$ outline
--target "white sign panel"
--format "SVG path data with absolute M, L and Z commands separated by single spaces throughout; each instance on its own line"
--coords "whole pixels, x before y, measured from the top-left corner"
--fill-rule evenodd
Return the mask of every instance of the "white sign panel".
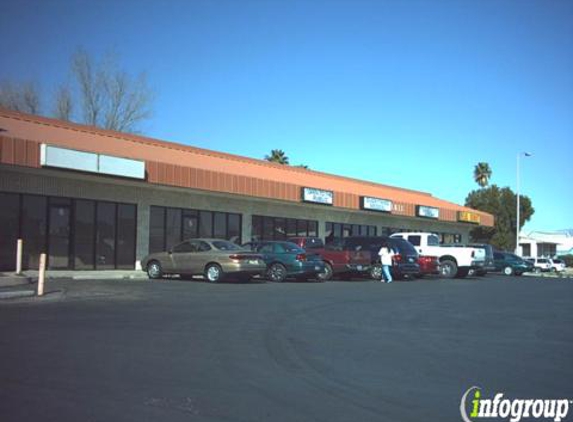
M 362 197 L 362 205 L 363 209 L 368 210 L 387 212 L 391 212 L 393 207 L 392 201 L 384 199 L 369 197 Z
M 418 216 L 428 218 L 438 219 L 439 217 L 439 209 L 434 207 L 423 206 L 419 205 L 417 208 L 418 213 L 417 211 Z
M 303 187 L 303 201 L 328 205 L 333 205 L 333 192 L 325 190 Z
M 98 158 L 97 154 L 52 146 L 43 144 L 41 146 L 41 165 L 91 172 L 98 172 Z
M 82 151 L 42 144 L 40 161 L 42 166 L 54 167 L 87 172 L 133 178 L 141 179 L 145 179 L 145 162 L 143 161 L 124 158 Z
M 99 172 L 105 174 L 142 179 L 145 179 L 145 162 L 141 161 L 106 155 L 99 155 Z

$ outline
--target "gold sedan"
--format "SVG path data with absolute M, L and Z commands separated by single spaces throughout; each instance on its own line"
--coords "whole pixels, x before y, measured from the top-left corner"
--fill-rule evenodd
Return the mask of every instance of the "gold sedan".
M 143 270 L 147 272 L 149 278 L 154 279 L 162 278 L 166 274 L 178 274 L 185 276 L 203 275 L 208 281 L 214 283 L 220 281 L 229 276 L 244 282 L 249 280 L 254 276 L 265 274 L 267 267 L 261 256 L 250 251 L 244 249 L 237 245 L 226 240 L 218 239 L 205 239 L 201 238 L 187 240 L 175 246 L 167 252 L 154 253 L 147 256 L 141 262 Z

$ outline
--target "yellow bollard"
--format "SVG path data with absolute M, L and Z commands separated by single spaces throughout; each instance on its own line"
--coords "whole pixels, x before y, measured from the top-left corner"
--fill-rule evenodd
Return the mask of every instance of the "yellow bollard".
M 43 296 L 44 292 L 45 275 L 46 259 L 46 254 L 42 253 L 40 256 L 39 270 L 38 289 L 37 295 L 39 296 Z

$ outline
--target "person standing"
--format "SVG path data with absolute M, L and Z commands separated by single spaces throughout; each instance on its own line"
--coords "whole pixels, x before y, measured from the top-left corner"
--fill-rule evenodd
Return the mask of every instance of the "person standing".
M 392 250 L 386 241 L 384 241 L 378 253 L 380 257 L 382 269 L 382 275 L 381 282 L 386 281 L 386 283 L 390 283 L 393 281 L 390 269 L 392 265 L 392 259 L 394 255 Z

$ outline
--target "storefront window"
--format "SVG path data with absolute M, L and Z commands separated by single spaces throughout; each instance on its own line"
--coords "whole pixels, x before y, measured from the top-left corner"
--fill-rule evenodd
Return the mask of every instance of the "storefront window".
M 116 238 L 116 203 L 99 202 L 97 205 L 96 215 L 97 223 L 96 246 L 96 269 L 115 269 L 115 250 L 116 246 L 115 242 Z
M 193 210 L 152 206 L 150 217 L 150 231 L 149 248 L 150 252 L 157 252 L 164 251 L 185 240 L 200 237 L 212 238 L 212 237 L 230 240 L 236 243 L 241 243 L 241 214 Z
M 75 250 L 74 257 L 74 269 L 94 269 L 95 243 L 95 201 L 85 200 L 76 200 L 75 203 L 73 229 L 73 242 Z
M 37 269 L 39 265 L 39 258 L 41 253 L 46 253 L 47 239 L 47 198 L 42 196 L 28 195 L 22 195 L 21 222 L 21 235 L 24 242 L 23 263 L 23 267 L 27 269 Z
M 0 193 L 0 271 L 14 271 L 16 266 L 16 251 L 19 229 L 20 197 L 18 194 L 6 193 Z
M 161 207 L 152 206 L 150 209 L 150 227 L 149 252 L 152 253 L 163 251 L 166 249 L 165 242 L 165 208 Z
M 166 211 L 166 224 L 165 228 L 166 232 L 166 248 L 169 249 L 181 242 L 181 229 L 182 219 L 181 209 L 167 208 Z
M 282 240 L 299 236 L 318 236 L 318 222 L 313 220 L 296 219 L 254 215 L 252 218 L 252 236 L 253 240 Z
M 183 214 L 182 216 L 183 220 L 182 222 L 183 240 L 194 238 L 198 237 L 198 212 L 193 210 L 183 210 Z
M 216 212 L 214 215 L 214 230 L 213 237 L 218 238 L 225 239 L 227 235 L 227 214 L 220 212 Z
M 213 220 L 212 222 L 213 213 L 208 211 L 200 211 L 199 228 L 199 237 L 204 237 L 208 238 L 213 237 Z
M 15 239 L 22 238 L 24 243 L 23 269 L 38 269 L 40 253 L 46 253 L 48 269 L 96 269 L 134 268 L 135 262 L 136 228 L 136 206 L 132 204 L 122 204 L 80 199 L 21 194 L 10 194 L 0 193 L 1 208 L 0 213 L 0 242 L 13 243 L 15 251 Z M 6 256 L 0 254 L 0 267 L 15 268 L 15 257 L 11 256 L 11 248 L 5 247 Z
M 134 267 L 136 251 L 135 252 L 136 229 L 137 224 L 136 211 L 136 206 L 127 204 L 119 204 L 117 214 L 117 268 L 126 269 L 133 269 Z

